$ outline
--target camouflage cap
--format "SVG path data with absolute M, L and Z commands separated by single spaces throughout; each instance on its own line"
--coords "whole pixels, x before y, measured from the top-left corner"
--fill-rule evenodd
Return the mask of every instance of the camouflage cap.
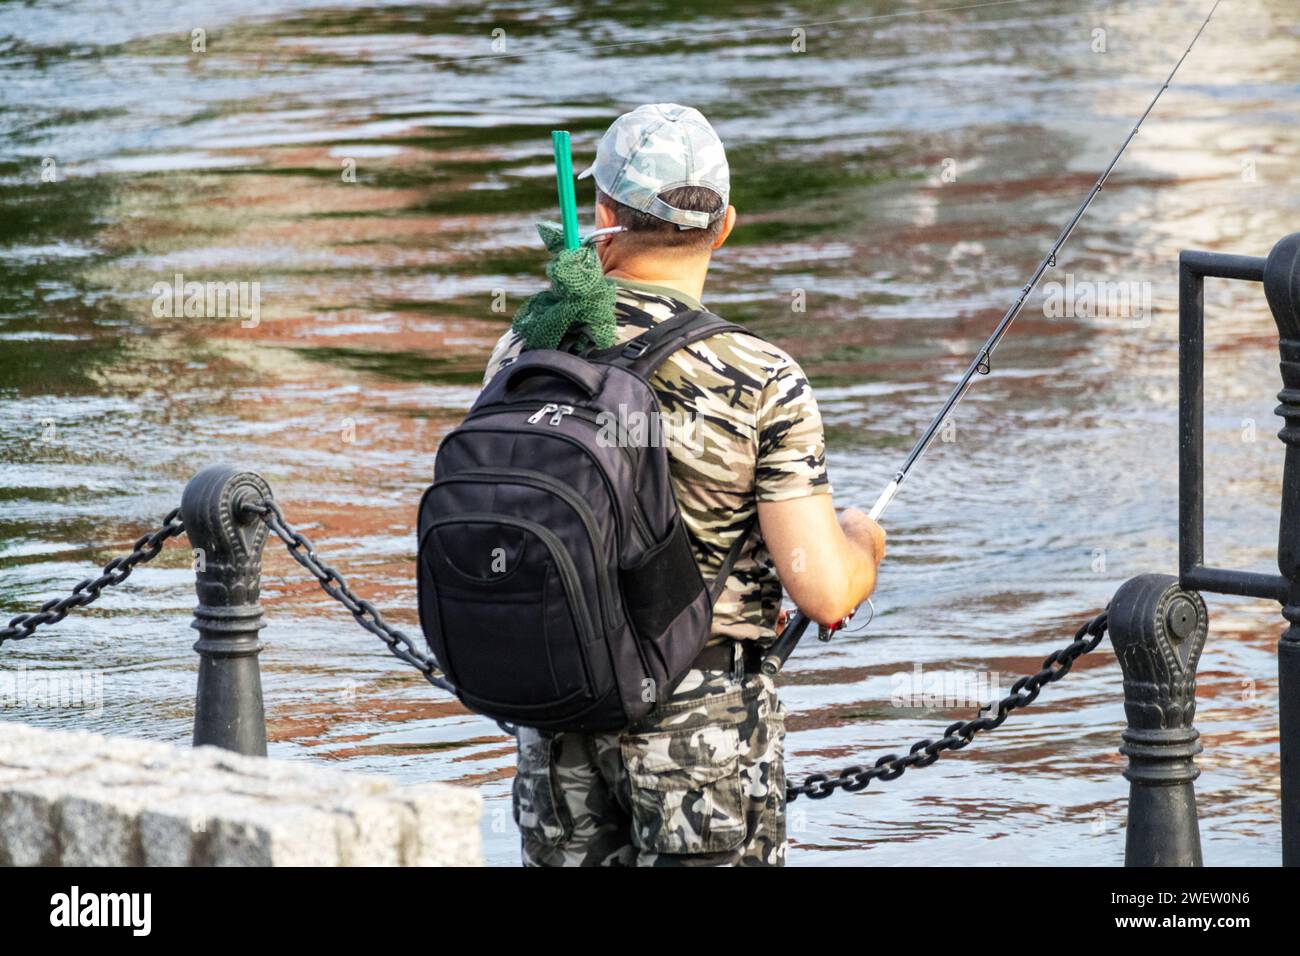
M 729 169 L 723 145 L 715 130 L 698 110 L 675 104 L 644 105 L 616 119 L 599 141 L 595 163 L 579 175 L 579 179 L 593 176 L 602 193 L 621 203 L 684 228 L 705 228 L 725 211 L 729 193 Z M 687 185 L 709 188 L 722 199 L 718 210 L 713 213 L 678 209 L 658 198 L 665 191 Z

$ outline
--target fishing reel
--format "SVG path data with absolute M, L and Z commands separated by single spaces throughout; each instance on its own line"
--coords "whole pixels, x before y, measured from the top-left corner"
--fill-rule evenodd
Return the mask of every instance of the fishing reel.
M 796 610 L 786 623 L 784 628 L 774 643 L 769 648 L 761 664 L 762 673 L 773 679 L 780 671 L 810 623 L 810 618 Z M 819 626 L 818 631 L 819 640 L 823 642 L 829 641 L 834 633 L 843 630 L 847 633 L 858 634 L 865 630 L 874 618 L 875 612 L 874 605 L 869 598 L 866 603 L 870 611 L 866 621 L 860 626 L 851 630 L 846 630 L 847 626 L 852 620 L 858 609 L 831 627 Z
M 869 610 L 866 621 L 856 628 L 848 628 L 861 606 L 856 608 L 836 624 L 828 627 L 823 625 L 819 625 L 818 634 L 818 640 L 822 642 L 829 642 L 834 634 L 841 631 L 847 634 L 861 634 L 868 628 L 875 616 L 874 604 L 869 597 L 865 602 Z

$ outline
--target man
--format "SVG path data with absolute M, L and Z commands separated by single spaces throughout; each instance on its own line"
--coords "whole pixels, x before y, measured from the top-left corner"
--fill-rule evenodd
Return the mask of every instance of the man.
M 783 350 L 748 334 L 723 333 L 677 351 L 650 380 L 661 406 L 675 492 L 702 575 L 712 581 L 736 536 L 757 511 L 759 527 L 735 564 L 714 613 L 710 642 L 693 667 L 648 717 L 621 733 L 548 735 L 520 727 L 514 807 L 528 865 L 781 865 L 785 859 L 784 716 L 772 682 L 758 671 L 762 651 L 776 636 L 782 589 L 815 621 L 836 623 L 871 593 L 884 551 L 884 531 L 854 508 L 835 518 L 825 466 L 822 423 L 808 381 Z M 699 309 L 712 252 L 722 246 L 735 226 L 736 210 L 728 203 L 729 171 L 722 143 L 703 115 L 692 108 L 664 104 L 641 107 L 616 119 L 598 145 L 596 163 L 579 177 L 595 176 L 597 228 L 620 229 L 599 247 L 603 271 L 617 283 L 618 340 L 625 341 L 681 312 Z M 508 332 L 493 351 L 484 381 L 519 354 L 523 342 Z

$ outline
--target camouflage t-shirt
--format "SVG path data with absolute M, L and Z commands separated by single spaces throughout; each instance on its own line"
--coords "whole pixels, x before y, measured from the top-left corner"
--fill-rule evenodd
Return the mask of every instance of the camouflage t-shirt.
M 673 354 L 651 379 L 663 417 L 662 439 L 668 448 L 673 488 L 705 582 L 713 580 L 738 533 L 756 513 L 757 501 L 778 501 L 831 492 L 825 464 L 822 422 L 812 391 L 800 367 L 782 350 L 749 334 L 724 333 L 693 344 Z M 713 638 L 772 640 L 782 589 L 757 523 L 735 565 L 713 615 Z M 681 312 L 701 308 L 689 295 L 664 287 L 618 279 L 617 318 L 620 343 Z M 509 331 L 498 341 L 487 366 L 484 383 L 521 351 L 522 339 Z

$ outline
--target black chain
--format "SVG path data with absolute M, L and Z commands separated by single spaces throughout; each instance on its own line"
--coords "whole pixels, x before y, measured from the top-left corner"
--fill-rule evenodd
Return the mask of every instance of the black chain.
M 812 774 L 799 784 L 787 783 L 787 802 L 803 795 L 815 800 L 831 796 L 837 789 L 858 793 L 876 779 L 895 780 L 909 768 L 930 766 L 945 752 L 959 750 L 970 744 L 977 733 L 999 727 L 1011 712 L 1035 701 L 1043 686 L 1064 678 L 1077 658 L 1095 649 L 1105 635 L 1108 620 L 1104 612 L 1081 627 L 1071 644 L 1048 655 L 1038 673 L 1018 679 L 1007 696 L 998 703 L 996 716 L 981 716 L 949 725 L 941 739 L 916 741 L 905 756 L 890 754 L 879 758 L 872 767 L 848 766 L 834 776 L 823 773 Z M 290 555 L 315 577 L 324 591 L 343 605 L 363 628 L 382 639 L 393 655 L 417 669 L 431 685 L 455 694 L 455 688 L 441 675 L 436 663 L 412 638 L 386 623 L 378 609 L 354 593 L 340 574 L 318 558 L 311 541 L 287 523 L 277 504 L 270 499 L 248 508 L 260 515 L 271 531 L 284 542 Z M 134 542 L 131 552 L 107 563 L 99 576 L 80 581 L 67 596 L 46 602 L 37 612 L 15 616 L 0 631 L 0 643 L 28 638 L 39 626 L 61 622 L 74 607 L 85 607 L 98 599 L 103 589 L 123 583 L 136 566 L 156 558 L 166 541 L 185 532 L 178 507 L 167 514 L 160 527 Z M 512 734 L 513 727 L 503 724 L 503 729 Z
M 909 768 L 931 766 L 946 751 L 960 750 L 970 744 L 977 733 L 999 727 L 1011 712 L 1033 702 L 1045 685 L 1059 680 L 1068 673 L 1077 658 L 1095 649 L 1106 633 L 1107 615 L 1103 612 L 1079 628 L 1072 643 L 1055 651 L 1044 660 L 1041 670 L 1034 675 L 1022 677 L 1013 684 L 1010 694 L 997 703 L 997 716 L 982 716 L 951 724 L 939 740 L 919 740 L 911 746 L 907 755 L 888 754 L 878 759 L 872 767 L 849 766 L 834 776 L 824 773 L 811 774 L 800 784 L 788 783 L 786 789 L 787 802 L 803 795 L 815 800 L 830 797 L 838 788 L 853 793 L 863 790 L 875 779 L 886 781 L 897 779 Z M 981 715 L 994 706 L 990 704 L 980 710 Z
M 249 510 L 259 514 L 270 530 L 282 540 L 293 558 L 317 579 L 322 589 L 345 607 L 362 627 L 385 642 L 392 654 L 417 669 L 430 684 L 452 693 L 456 690 L 440 673 L 436 663 L 410 636 L 386 623 L 380 611 L 367 601 L 357 596 L 337 571 L 319 559 L 311 541 L 287 523 L 277 503 L 272 500 L 264 500 L 257 504 L 246 506 Z
M 61 622 L 73 608 L 86 606 L 98 599 L 104 588 L 120 584 L 128 578 L 136 565 L 150 561 L 158 555 L 166 541 L 183 533 L 184 528 L 178 507 L 167 514 L 159 528 L 139 538 L 134 544 L 130 553 L 116 558 L 109 562 L 98 577 L 87 578 L 76 585 L 68 596 L 47 601 L 38 611 L 13 617 L 4 628 L 0 628 L 0 645 L 6 641 L 27 639 L 39 626 Z

